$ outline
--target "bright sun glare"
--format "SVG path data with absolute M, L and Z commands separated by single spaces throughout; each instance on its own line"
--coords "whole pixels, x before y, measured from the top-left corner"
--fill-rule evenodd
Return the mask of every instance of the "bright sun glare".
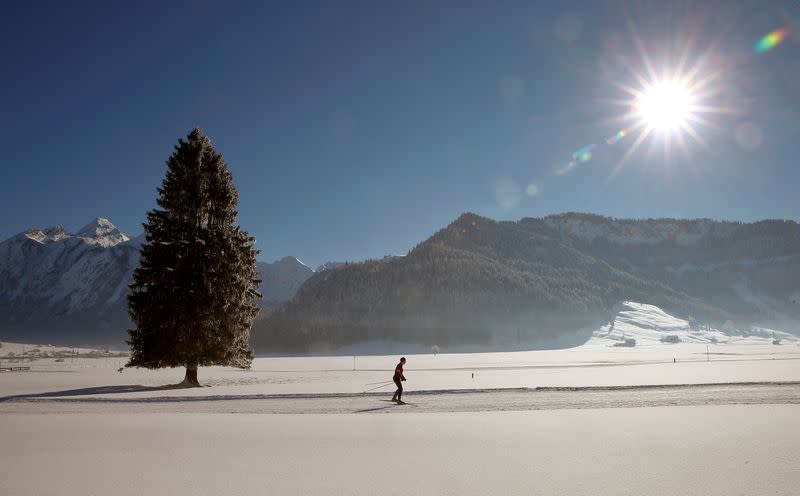
M 699 49 L 694 38 L 674 42 L 677 52 L 654 58 L 636 31 L 635 26 L 631 25 L 632 42 L 638 53 L 638 59 L 633 56 L 620 58 L 621 68 L 610 64 L 602 69 L 609 82 L 620 91 L 616 96 L 600 100 L 612 105 L 625 108 L 624 112 L 617 112 L 604 122 L 614 122 L 617 131 L 606 136 L 604 144 L 612 146 L 624 141 L 625 150 L 610 175 L 617 175 L 629 160 L 644 143 L 649 143 L 649 153 L 662 147 L 665 162 L 671 162 L 672 151 L 676 146 L 688 159 L 690 155 L 690 144 L 695 143 L 708 150 L 709 145 L 704 137 L 706 128 L 718 128 L 714 121 L 727 114 L 734 114 L 736 109 L 728 104 L 722 104 L 725 89 L 722 76 L 726 69 L 725 59 Z M 591 159 L 593 150 L 601 145 L 590 144 L 575 152 L 569 164 L 558 171 L 567 171 Z
M 635 103 L 635 108 L 644 125 L 652 130 L 664 132 L 673 132 L 683 128 L 691 117 L 691 111 L 693 100 L 692 95 L 688 87 L 680 82 L 672 81 L 657 82 L 643 91 L 638 96 Z

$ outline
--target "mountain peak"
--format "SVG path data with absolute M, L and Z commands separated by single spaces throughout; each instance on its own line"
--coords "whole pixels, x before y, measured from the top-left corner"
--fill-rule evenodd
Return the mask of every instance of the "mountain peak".
M 276 264 L 292 266 L 299 266 L 311 268 L 304 263 L 296 257 L 292 256 L 286 256 L 274 262 Z
M 460 231 L 463 230 L 472 230 L 483 226 L 496 224 L 496 221 L 471 212 L 465 212 L 460 215 L 446 227 L 440 231 L 440 233 L 455 229 Z
M 258 268 L 263 282 L 260 290 L 263 296 L 263 300 L 267 306 L 274 305 L 278 302 L 283 302 L 291 299 L 302 284 L 314 274 L 314 270 L 307 266 L 295 256 L 287 256 L 273 262 L 258 262 Z
M 32 228 L 21 234 L 27 238 L 42 244 L 44 244 L 55 241 L 59 241 L 71 235 L 61 226 L 52 226 L 44 229 Z
M 491 221 L 491 219 L 481 216 L 472 212 L 463 212 L 453 223 L 457 224 L 462 223 L 467 223 L 480 222 Z
M 129 240 L 130 238 L 119 230 L 116 226 L 107 219 L 102 217 L 97 217 L 79 230 L 76 236 L 83 238 L 90 238 L 102 246 L 107 247 Z
M 107 219 L 101 217 L 97 217 L 88 223 L 78 231 L 77 235 L 84 237 L 91 237 L 114 230 L 117 230 L 116 226 Z

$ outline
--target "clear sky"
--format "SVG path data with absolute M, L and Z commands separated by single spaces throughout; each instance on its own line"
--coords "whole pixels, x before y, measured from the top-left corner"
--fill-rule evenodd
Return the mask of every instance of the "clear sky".
M 753 47 L 761 37 L 800 18 L 797 2 L 716 2 L 544 2 L 200 2 L 6 2 L 0 17 L 0 147 L 0 239 L 28 228 L 58 224 L 74 231 L 96 216 L 107 217 L 125 232 L 140 234 L 175 141 L 197 126 L 209 135 L 230 165 L 241 194 L 239 223 L 256 237 L 265 261 L 293 254 L 313 266 L 328 260 L 354 260 L 403 253 L 466 210 L 502 220 L 579 210 L 618 217 L 704 217 L 746 220 L 800 217 L 798 154 L 800 147 L 800 47 L 797 30 L 772 49 L 759 54 Z M 689 131 L 650 133 L 634 151 L 635 132 L 610 145 L 605 140 L 635 122 L 618 120 L 632 108 L 613 102 L 633 98 L 624 88 L 641 90 L 648 62 L 655 73 L 689 73 L 694 66 L 696 116 Z M 573 153 L 590 143 L 592 157 L 574 160 Z

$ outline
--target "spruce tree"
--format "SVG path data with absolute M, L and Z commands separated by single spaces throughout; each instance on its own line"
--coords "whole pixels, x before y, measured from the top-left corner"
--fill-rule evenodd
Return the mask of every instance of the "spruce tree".
M 129 331 L 131 356 L 127 366 L 149 368 L 186 367 L 185 384 L 198 385 L 197 366 L 221 365 L 248 368 L 252 360 L 249 339 L 252 324 L 259 310 L 255 300 L 259 297 L 254 239 L 236 224 L 238 194 L 225 161 L 199 129 L 194 129 L 185 140 L 180 139 L 168 161 L 166 177 L 158 191 L 157 208 L 148 212 L 145 227 L 146 242 L 142 246 L 139 266 L 134 272 L 127 306 L 135 327 Z

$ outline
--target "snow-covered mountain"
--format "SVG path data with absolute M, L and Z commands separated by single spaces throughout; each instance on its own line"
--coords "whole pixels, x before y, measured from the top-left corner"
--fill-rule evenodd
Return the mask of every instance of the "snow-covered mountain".
M 144 241 L 144 235 L 133 237 L 122 232 L 106 218 L 96 218 L 73 234 L 59 225 L 43 229 L 33 228 L 0 242 L 0 337 L 4 339 L 33 340 L 72 344 L 121 345 L 127 337 L 126 331 L 130 326 L 126 298 L 133 271 L 138 264 L 140 248 Z M 258 262 L 262 283 L 260 289 L 263 295 L 262 304 L 267 311 L 291 298 L 303 282 L 313 275 L 315 271 L 294 257 L 286 257 L 272 263 Z
M 96 218 L 74 234 L 59 226 L 42 229 L 31 229 L 0 243 L 0 330 L 6 337 L 55 337 L 62 332 L 71 334 L 80 329 L 82 338 L 100 343 L 119 342 L 126 326 L 125 297 L 133 269 L 138 262 L 142 237 L 133 238 L 121 232 L 106 218 Z
M 800 338 L 791 334 L 775 330 L 756 327 L 737 329 L 731 323 L 719 329 L 675 316 L 654 305 L 626 301 L 616 305 L 612 320 L 595 331 L 587 344 L 593 345 L 622 346 L 626 340 L 635 340 L 635 346 L 669 344 L 680 342 L 711 344 L 768 344 L 776 340 L 780 342 L 797 342 Z

